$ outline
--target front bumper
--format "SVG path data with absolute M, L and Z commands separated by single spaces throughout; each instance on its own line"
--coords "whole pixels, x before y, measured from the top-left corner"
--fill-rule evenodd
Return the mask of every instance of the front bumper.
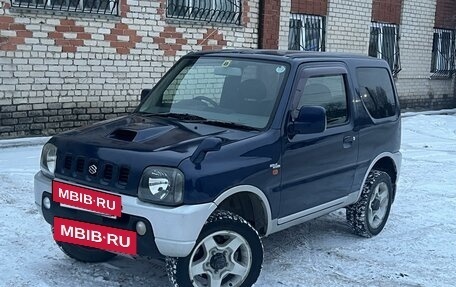
M 218 206 L 214 203 L 208 203 L 196 205 L 187 205 L 176 207 L 169 207 L 156 205 L 142 202 L 136 197 L 121 195 L 122 201 L 122 217 L 115 219 L 111 219 L 89 212 L 62 207 L 57 203 L 52 201 L 51 191 L 52 180 L 46 177 L 39 171 L 35 176 L 34 185 L 35 201 L 47 222 L 52 225 L 55 216 L 97 224 L 130 230 L 135 230 L 135 225 L 138 220 L 146 222 L 151 231 L 142 236 L 138 236 L 138 254 L 155 257 L 159 256 L 184 257 L 190 253 L 194 246 L 203 226 L 210 215 Z M 51 208 L 47 209 L 42 206 L 42 201 L 44 196 L 48 196 L 51 200 Z

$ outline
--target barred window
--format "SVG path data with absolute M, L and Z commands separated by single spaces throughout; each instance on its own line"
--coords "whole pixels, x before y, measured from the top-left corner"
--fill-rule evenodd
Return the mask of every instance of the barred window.
M 110 15 L 118 15 L 118 8 L 119 0 L 12 0 L 12 6 L 14 7 L 25 8 L 30 9 L 53 10 L 69 12 L 77 12 L 90 13 Z
M 399 26 L 394 24 L 390 24 L 380 23 L 373 22 L 371 28 L 370 34 L 369 51 L 369 56 L 383 59 L 388 62 L 389 65 L 394 76 L 396 76 L 400 72 L 401 68 L 400 62 L 399 43 Z
M 167 0 L 167 18 L 173 18 L 211 22 L 215 22 L 235 24 L 240 24 L 241 14 L 241 0 Z
M 431 73 L 433 73 L 433 76 L 451 76 L 455 71 L 455 30 L 436 29 L 434 33 L 433 40 L 432 58 L 431 65 Z
M 325 17 L 321 16 L 308 15 L 302 14 L 291 14 L 291 17 L 289 26 L 290 30 L 289 33 L 288 50 L 315 51 L 325 51 L 325 35 L 326 31 L 325 22 Z

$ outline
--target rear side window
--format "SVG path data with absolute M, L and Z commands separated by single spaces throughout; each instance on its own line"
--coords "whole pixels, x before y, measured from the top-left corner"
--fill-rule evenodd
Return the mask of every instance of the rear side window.
M 396 113 L 396 102 L 392 83 L 387 69 L 381 68 L 357 68 L 357 77 L 362 101 L 370 114 L 373 118 L 378 119 L 394 116 Z

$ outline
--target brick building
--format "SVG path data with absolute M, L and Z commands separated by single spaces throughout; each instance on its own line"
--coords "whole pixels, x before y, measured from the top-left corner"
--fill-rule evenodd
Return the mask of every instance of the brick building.
M 390 65 L 395 74 L 402 106 L 408 108 L 439 108 L 456 106 L 454 76 L 456 0 L 59 0 L 0 0 L 0 137 L 7 137 L 50 134 L 128 112 L 136 106 L 142 88 L 151 88 L 156 82 L 179 57 L 191 51 L 226 48 L 252 48 L 289 49 L 352 52 L 384 58 Z
M 383 58 L 389 63 L 395 77 L 402 107 L 409 108 L 435 109 L 449 107 L 456 107 L 455 82 L 455 62 L 456 0 L 292 0 L 290 12 L 292 21 L 288 47 L 282 45 L 278 47 L 306 50 L 317 50 L 361 53 L 376 57 Z M 293 19 L 299 20 L 297 25 Z

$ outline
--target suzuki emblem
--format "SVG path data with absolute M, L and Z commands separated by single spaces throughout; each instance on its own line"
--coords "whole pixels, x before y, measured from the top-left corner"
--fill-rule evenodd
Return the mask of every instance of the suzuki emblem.
M 89 173 L 93 175 L 97 173 L 97 166 L 93 164 L 94 165 L 90 165 L 89 168 Z

